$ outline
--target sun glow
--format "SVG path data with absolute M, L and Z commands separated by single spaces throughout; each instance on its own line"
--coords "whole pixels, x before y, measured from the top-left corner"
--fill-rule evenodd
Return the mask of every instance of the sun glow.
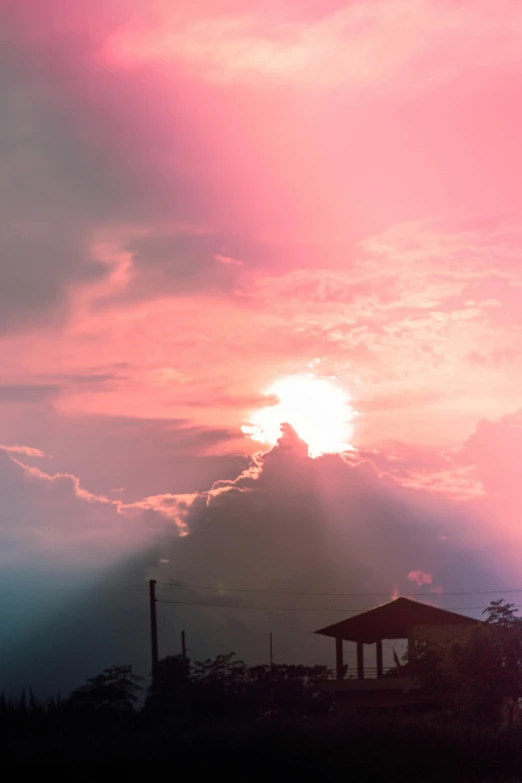
M 315 457 L 329 453 L 339 453 L 353 449 L 350 443 L 353 433 L 353 421 L 356 414 L 349 402 L 349 398 L 346 392 L 331 380 L 310 375 L 282 377 L 265 390 L 265 396 L 277 399 L 276 404 L 268 404 L 253 413 L 248 423 L 242 427 L 242 431 L 254 440 L 271 446 L 275 445 L 281 434 L 281 424 L 286 423 L 291 425 L 301 439 L 308 444 L 310 457 Z

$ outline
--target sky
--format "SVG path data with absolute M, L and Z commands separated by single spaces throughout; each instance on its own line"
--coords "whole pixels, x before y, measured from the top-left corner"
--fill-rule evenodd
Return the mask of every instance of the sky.
M 312 635 L 317 628 L 402 593 L 477 616 L 490 597 L 476 592 L 520 587 L 522 475 L 522 152 L 519 143 L 522 7 L 512 0 L 190 0 L 96 0 L 83 4 L 56 0 L 4 0 L 0 5 L 0 472 L 1 688 L 66 689 L 106 665 L 132 663 L 144 675 L 148 673 L 147 579 L 183 583 L 184 587 L 158 586 L 162 598 L 184 603 L 160 607 L 160 652 L 178 652 L 181 627 L 195 658 L 234 650 L 251 661 L 265 660 L 269 630 L 274 632 L 276 653 L 288 660 L 334 661 L 328 641 Z

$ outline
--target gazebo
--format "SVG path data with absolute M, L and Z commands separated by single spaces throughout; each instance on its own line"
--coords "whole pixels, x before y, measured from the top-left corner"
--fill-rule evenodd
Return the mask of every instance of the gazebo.
M 342 680 L 344 676 L 343 651 L 343 641 L 355 642 L 357 646 L 357 680 L 365 680 L 364 657 L 364 644 L 376 644 L 376 658 L 377 678 L 383 678 L 383 640 L 407 639 L 410 652 L 416 640 L 427 639 L 441 643 L 450 641 L 463 635 L 468 629 L 481 623 L 481 621 L 406 598 L 401 597 L 375 608 L 316 631 L 317 634 L 332 637 L 335 641 L 337 679 Z

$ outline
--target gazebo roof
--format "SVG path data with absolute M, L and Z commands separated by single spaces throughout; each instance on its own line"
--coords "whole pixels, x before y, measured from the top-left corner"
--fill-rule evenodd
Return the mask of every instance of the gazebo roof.
M 348 641 L 360 642 L 369 644 L 385 639 L 397 639 L 408 638 L 410 629 L 419 626 L 470 626 L 480 624 L 482 621 L 464 616 L 453 612 L 424 604 L 407 598 L 402 597 L 342 621 L 316 631 L 319 634 Z

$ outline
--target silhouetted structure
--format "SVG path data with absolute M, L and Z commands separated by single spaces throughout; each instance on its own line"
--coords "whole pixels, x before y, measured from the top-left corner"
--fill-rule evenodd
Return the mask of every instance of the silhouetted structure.
M 405 598 L 399 598 L 378 607 L 316 631 L 317 634 L 332 637 L 335 641 L 337 682 L 323 683 L 328 690 L 334 690 L 337 703 L 345 710 L 358 711 L 364 707 L 393 708 L 421 703 L 425 698 L 419 679 L 407 676 L 407 668 L 401 677 L 386 676 L 383 663 L 383 640 L 407 640 L 410 661 L 416 642 L 427 641 L 444 644 L 463 636 L 471 628 L 481 623 L 481 621 Z M 357 679 L 345 679 L 345 668 L 343 658 L 343 641 L 355 642 L 357 649 Z M 365 678 L 364 644 L 376 646 L 376 677 Z

